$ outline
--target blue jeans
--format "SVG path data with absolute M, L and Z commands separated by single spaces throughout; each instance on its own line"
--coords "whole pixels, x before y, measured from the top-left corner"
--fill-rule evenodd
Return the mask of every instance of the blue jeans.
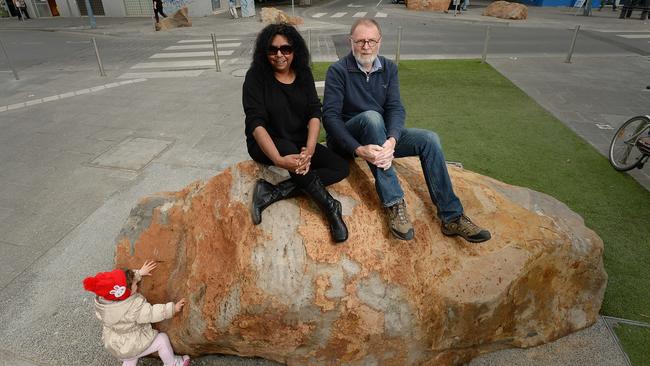
M 444 224 L 457 219 L 463 212 L 462 203 L 454 193 L 439 138 L 434 132 L 422 129 L 404 128 L 395 148 L 394 157 L 398 158 L 410 156 L 419 156 L 424 176 L 431 199 L 437 208 L 437 215 Z M 387 139 L 387 133 L 382 114 L 374 111 L 367 111 L 357 115 L 346 122 L 346 128 L 361 145 L 375 144 L 380 146 L 384 144 Z M 367 163 L 375 179 L 375 185 L 380 199 L 384 207 L 389 207 L 403 199 L 404 194 L 397 177 L 394 167 L 385 170 L 377 168 L 374 164 Z

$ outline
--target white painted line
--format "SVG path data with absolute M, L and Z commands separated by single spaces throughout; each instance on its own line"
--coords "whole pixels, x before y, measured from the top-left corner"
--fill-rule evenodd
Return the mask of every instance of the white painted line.
M 614 30 L 608 29 L 610 30 L 598 30 L 598 32 L 607 33 L 646 33 L 649 31 L 645 30 Z
M 611 125 L 607 124 L 598 124 L 597 122 L 596 126 L 600 129 L 605 130 L 611 130 L 614 128 Z
M 59 100 L 77 95 L 81 95 L 106 89 L 122 85 L 146 81 L 148 79 L 142 78 L 137 79 L 129 80 L 121 82 L 102 85 L 97 86 L 87 89 L 83 89 L 72 92 L 68 92 L 63 94 L 55 95 L 47 97 L 40 99 L 36 99 L 28 101 L 22 103 L 18 103 L 6 106 L 0 106 L 0 112 L 4 112 L 9 110 L 18 109 L 24 107 L 36 105 L 43 103 L 52 101 Z
M 378 12 L 377 12 L 375 16 L 377 18 L 386 18 L 387 16 L 387 14 L 386 13 Z
M 132 78 L 164 78 L 187 77 L 196 77 L 207 70 L 184 70 L 180 71 L 156 72 L 130 73 L 125 73 L 117 78 L 123 79 Z
M 650 38 L 650 33 L 648 34 L 618 34 L 617 36 L 628 39 L 643 39 Z
M 234 58 L 230 60 L 230 63 L 231 65 L 236 63 L 237 61 L 238 63 L 239 58 Z
M 89 41 L 66 41 L 67 44 L 88 44 L 91 42 Z
M 319 18 L 327 14 L 328 13 L 315 13 L 317 14 L 313 14 L 312 17 L 313 18 Z
M 177 50 L 200 49 L 212 49 L 213 47 L 211 43 L 209 44 L 184 45 L 178 46 L 171 46 L 164 49 L 165 50 Z M 234 43 L 218 43 L 217 46 L 219 48 L 230 48 L 239 47 L 241 44 L 241 42 L 238 42 Z
M 192 67 L 211 66 L 215 66 L 215 62 L 214 59 L 209 59 L 205 60 L 198 60 L 176 61 L 169 61 L 144 63 L 140 63 L 135 65 L 130 68 L 132 69 L 158 68 L 171 68 Z
M 382 0 L 379 0 L 379 1 L 376 5 L 375 7 L 379 7 L 380 3 L 381 5 Z
M 187 52 L 165 53 L 158 53 L 149 57 L 154 59 L 165 58 L 173 58 L 196 57 L 209 57 L 214 55 L 214 51 L 199 51 L 195 52 Z M 220 50 L 217 52 L 219 56 L 229 56 L 233 54 L 234 50 Z
M 358 8 L 363 7 L 363 5 L 349 4 L 348 3 L 348 7 L 353 8 Z
M 192 40 L 183 40 L 176 42 L 179 43 L 183 44 L 192 43 L 210 43 L 213 41 L 210 39 L 194 39 Z M 220 42 L 224 42 L 239 41 L 239 39 L 218 39 L 215 41 Z
M 330 17 L 335 18 L 340 18 L 347 14 L 347 12 L 338 12 L 334 14 Z
M 358 12 L 354 14 L 353 17 L 357 18 L 358 17 L 363 17 L 368 13 L 366 12 Z
M 325 81 L 315 81 L 315 87 L 317 88 L 326 86 L 325 85 Z
M 25 102 L 25 106 L 29 106 L 36 105 L 44 102 L 43 101 L 42 99 L 36 99 L 38 100 L 34 100 Z
M 53 95 L 55 96 L 45 97 L 47 98 L 42 98 L 42 101 L 45 102 L 51 102 L 49 101 L 59 100 L 59 95 Z
M 15 104 L 9 105 L 7 107 L 7 110 L 11 110 L 21 108 L 25 106 L 25 103 L 19 103 Z

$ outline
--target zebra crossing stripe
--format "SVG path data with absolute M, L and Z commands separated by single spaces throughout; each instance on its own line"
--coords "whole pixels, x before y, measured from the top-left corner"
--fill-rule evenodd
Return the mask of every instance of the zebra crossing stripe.
M 377 18 L 383 18 L 387 17 L 387 14 L 386 13 L 378 12 L 377 12 L 375 16 Z
M 212 45 L 211 43 L 209 44 L 199 44 L 174 46 L 170 46 L 164 49 L 165 50 L 180 50 L 203 49 L 212 49 Z M 231 48 L 238 47 L 241 45 L 241 41 L 236 43 L 219 43 L 217 44 L 218 48 Z
M 120 79 L 145 78 L 164 78 L 187 77 L 197 77 L 206 70 L 180 70 L 178 71 L 149 72 L 135 73 L 126 73 L 118 77 Z
M 161 68 L 172 68 L 195 67 L 204 67 L 206 66 L 211 67 L 215 66 L 215 59 L 208 59 L 206 60 L 197 60 L 175 61 L 152 62 L 146 63 L 139 63 L 131 67 L 131 69 Z M 219 61 L 222 63 L 222 60 Z
M 354 14 L 353 17 L 363 17 L 368 13 L 366 12 L 358 12 Z
M 183 44 L 194 43 L 210 43 L 213 41 L 210 39 L 194 39 L 192 40 L 181 40 L 176 43 L 180 43 Z M 218 39 L 215 41 L 220 42 L 226 42 L 239 41 L 239 39 Z
M 317 14 L 313 14 L 312 17 L 315 18 L 319 18 L 327 14 L 328 13 L 315 13 Z
M 335 18 L 340 18 L 347 14 L 347 12 L 338 12 L 334 14 L 330 17 Z
M 209 57 L 214 55 L 213 51 L 202 51 L 198 52 L 188 52 L 166 53 L 158 53 L 149 57 L 154 59 L 165 58 L 174 58 L 197 57 Z M 220 50 L 217 52 L 219 56 L 229 56 L 233 54 L 234 50 Z

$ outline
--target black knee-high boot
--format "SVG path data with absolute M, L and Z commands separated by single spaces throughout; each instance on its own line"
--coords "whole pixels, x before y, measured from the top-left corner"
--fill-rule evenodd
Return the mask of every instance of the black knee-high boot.
M 256 225 L 260 224 L 262 220 L 262 211 L 273 203 L 281 200 L 294 197 L 300 194 L 300 191 L 293 181 L 289 179 L 274 185 L 263 179 L 259 179 L 256 183 L 253 194 L 251 210 L 252 221 Z
M 341 203 L 332 197 L 326 189 L 318 177 L 314 174 L 312 179 L 306 186 L 301 189 L 314 200 L 326 216 L 329 223 L 331 236 L 334 242 L 339 243 L 348 239 L 348 231 L 342 216 L 342 210 Z

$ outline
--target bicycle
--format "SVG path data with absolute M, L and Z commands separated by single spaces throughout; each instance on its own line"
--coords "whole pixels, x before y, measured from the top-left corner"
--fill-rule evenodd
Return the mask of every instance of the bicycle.
M 650 156 L 650 115 L 643 116 L 639 115 L 627 120 L 616 132 L 610 144 L 609 151 L 609 162 L 617 171 L 628 171 L 634 168 L 642 168 Z

